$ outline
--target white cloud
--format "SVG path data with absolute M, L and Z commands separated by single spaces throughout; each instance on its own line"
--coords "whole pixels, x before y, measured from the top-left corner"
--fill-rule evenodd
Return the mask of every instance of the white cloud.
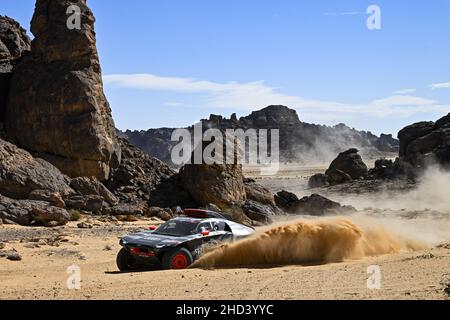
M 394 93 L 394 94 L 399 95 L 412 94 L 416 92 L 416 89 L 402 89 L 404 90 L 399 90 L 395 92 Z
M 321 117 L 325 115 L 331 118 L 348 119 L 358 117 L 397 118 L 413 116 L 418 114 L 441 113 L 448 113 L 450 106 L 441 104 L 437 101 L 410 95 L 397 94 L 365 103 L 358 104 L 308 99 L 298 96 L 284 94 L 277 89 L 266 85 L 264 81 L 258 81 L 246 83 L 229 82 L 222 83 L 190 78 L 170 77 L 165 77 L 149 74 L 127 74 L 123 75 L 105 75 L 104 80 L 106 85 L 118 87 L 156 91 L 167 91 L 180 93 L 199 94 L 200 99 L 204 99 L 199 106 L 230 109 L 237 109 L 249 111 L 275 104 L 288 106 L 296 109 L 302 113 Z M 170 102 L 165 105 L 179 106 L 179 102 Z
M 351 12 L 342 12 L 341 15 L 360 15 L 361 13 L 362 12 L 353 11 Z
M 170 107 L 178 107 L 185 106 L 185 104 L 181 102 L 165 102 L 164 105 Z
M 324 15 L 327 16 L 339 16 L 337 15 L 344 16 L 351 16 L 358 15 L 362 14 L 362 12 L 356 11 L 350 11 L 346 12 L 325 12 Z
M 446 89 L 450 88 L 450 82 L 446 82 L 448 83 L 438 83 L 429 85 L 430 88 L 434 90 L 437 89 Z

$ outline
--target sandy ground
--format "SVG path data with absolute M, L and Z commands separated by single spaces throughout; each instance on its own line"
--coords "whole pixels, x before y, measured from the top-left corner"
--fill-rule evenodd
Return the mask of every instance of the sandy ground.
M 7 241 L 5 250 L 17 250 L 23 257 L 23 261 L 9 261 L 0 257 L 0 299 L 180 299 L 184 300 L 199 299 L 378 299 L 444 299 L 448 298 L 444 290 L 450 283 L 450 245 L 438 247 L 429 250 L 392 256 L 382 256 L 369 258 L 365 260 L 315 266 L 296 266 L 274 267 L 263 269 L 232 269 L 210 270 L 156 271 L 122 274 L 118 272 L 115 263 L 116 254 L 120 248 L 118 241 L 119 236 L 148 226 L 148 221 L 118 226 L 96 226 L 91 230 L 78 229 L 74 224 L 49 231 L 7 226 L 0 226 L 0 236 Z M 373 264 L 381 267 L 381 290 L 371 290 L 367 288 L 368 268 Z M 80 290 L 69 290 L 67 286 L 68 275 L 67 268 L 73 265 L 79 266 L 82 280 Z M 48 239 L 47 241 L 35 242 L 36 231 L 41 239 Z
M 236 299 L 240 300 L 279 299 L 450 299 L 450 221 L 448 213 L 436 215 L 433 211 L 422 211 L 413 215 L 399 207 L 397 211 L 372 209 L 372 213 L 378 218 L 382 217 L 390 225 L 404 228 L 410 224 L 409 234 L 418 235 L 430 234 L 434 244 L 427 250 L 366 258 L 361 260 L 314 266 L 286 266 L 278 267 L 204 270 L 194 269 L 179 271 L 154 271 L 119 274 L 115 262 L 116 255 L 120 248 L 118 241 L 119 237 L 158 223 L 157 221 L 143 221 L 131 223 L 92 222 L 94 229 L 78 229 L 76 223 L 53 229 L 10 226 L 0 226 L 0 242 L 5 244 L 3 251 L 17 250 L 22 256 L 22 261 L 11 261 L 0 257 L 0 299 L 172 299 L 185 300 L 208 299 Z M 306 190 L 307 178 L 313 174 L 324 171 L 325 166 L 297 167 L 286 167 L 275 177 L 266 177 L 262 179 L 255 174 L 254 178 L 275 192 L 283 189 L 295 192 L 299 196 L 311 194 L 311 190 Z M 68 268 L 72 266 L 79 266 L 81 273 L 81 290 L 71 290 L 66 286 L 69 278 Z M 381 289 L 368 289 L 367 282 L 370 276 L 368 268 L 373 265 L 379 266 L 381 273 Z M 388 206 L 386 199 L 371 199 L 376 195 L 369 193 L 370 203 L 362 202 L 360 198 L 353 196 L 346 200 L 353 204 L 360 203 L 362 209 L 374 203 L 376 208 L 382 204 Z M 407 193 L 403 198 L 413 207 L 424 199 Z M 441 198 L 431 198 L 434 203 L 442 203 L 442 197 L 449 197 L 444 191 Z M 446 239 L 443 245 L 437 245 L 436 239 Z M 400 203 L 404 200 L 394 198 L 393 203 Z

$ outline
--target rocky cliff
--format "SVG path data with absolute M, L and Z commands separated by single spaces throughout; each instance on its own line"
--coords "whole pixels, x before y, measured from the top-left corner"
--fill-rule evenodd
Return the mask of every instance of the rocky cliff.
M 308 164 L 321 162 L 326 163 L 332 160 L 336 154 L 354 147 L 358 148 L 363 156 L 374 158 L 380 156 L 387 152 L 398 152 L 399 142 L 390 135 L 382 135 L 378 137 L 369 132 L 352 129 L 343 124 L 331 127 L 306 123 L 301 121 L 296 111 L 284 106 L 270 106 L 239 119 L 234 114 L 228 119 L 218 115 L 212 115 L 207 119 L 202 120 L 204 128 L 233 129 L 280 129 L 280 156 L 282 162 L 292 162 Z M 132 143 L 152 155 L 171 165 L 171 151 L 176 142 L 171 141 L 172 128 L 163 128 L 144 131 L 128 131 L 120 133 Z
M 109 105 L 104 94 L 99 60 L 96 47 L 96 36 L 94 30 L 94 16 L 86 4 L 86 0 L 37 0 L 34 15 L 31 22 L 31 30 L 35 37 L 32 42 L 31 54 L 26 55 L 16 66 L 12 78 L 6 117 L 7 134 L 12 141 L 52 163 L 64 173 L 72 177 L 83 176 L 93 176 L 101 180 L 108 180 L 111 168 L 119 164 L 121 154 Z M 67 26 L 67 8 L 71 5 L 77 5 L 81 10 L 81 28 L 70 30 Z
M 441 165 L 450 166 L 450 114 L 434 122 L 419 122 L 406 127 L 399 132 L 398 137 L 400 141 L 400 159 L 406 161 L 415 166 L 422 166 L 434 161 Z
M 10 18 L 5 16 L 0 16 L 0 123 L 3 123 L 5 119 L 6 107 L 10 86 L 10 82 L 13 70 L 16 64 L 21 57 L 31 49 L 31 41 L 27 35 L 26 32 L 17 22 Z

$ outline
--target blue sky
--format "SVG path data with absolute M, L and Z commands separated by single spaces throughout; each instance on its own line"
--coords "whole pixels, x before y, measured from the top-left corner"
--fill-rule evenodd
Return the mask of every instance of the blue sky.
M 121 129 L 144 129 L 167 126 L 172 127 L 189 125 L 213 113 L 229 116 L 235 112 L 241 116 L 270 104 L 284 104 L 296 109 L 302 121 L 333 125 L 342 122 L 359 129 L 396 134 L 405 125 L 421 120 L 435 120 L 450 111 L 450 1 L 444 0 L 371 0 L 277 0 L 163 0 L 87 0 L 97 18 L 96 31 L 105 82 L 105 91 L 111 104 L 117 127 Z M 0 12 L 19 20 L 27 30 L 35 6 L 33 0 L 1 0 Z M 381 10 L 382 30 L 369 30 L 366 25 L 368 5 L 377 4 Z

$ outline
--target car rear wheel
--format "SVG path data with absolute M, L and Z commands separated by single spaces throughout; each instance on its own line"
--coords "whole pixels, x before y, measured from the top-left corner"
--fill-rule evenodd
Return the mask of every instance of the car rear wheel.
M 188 267 L 193 263 L 193 257 L 189 250 L 188 250 L 184 248 L 177 248 L 177 249 L 167 252 L 163 257 L 162 261 L 162 265 L 163 269 L 179 269 L 177 270 L 189 268 Z
M 133 271 L 141 269 L 143 266 L 141 262 L 140 264 L 134 256 L 126 249 L 122 248 L 119 252 L 117 256 L 116 262 L 118 267 L 120 271 L 125 272 L 129 271 Z

